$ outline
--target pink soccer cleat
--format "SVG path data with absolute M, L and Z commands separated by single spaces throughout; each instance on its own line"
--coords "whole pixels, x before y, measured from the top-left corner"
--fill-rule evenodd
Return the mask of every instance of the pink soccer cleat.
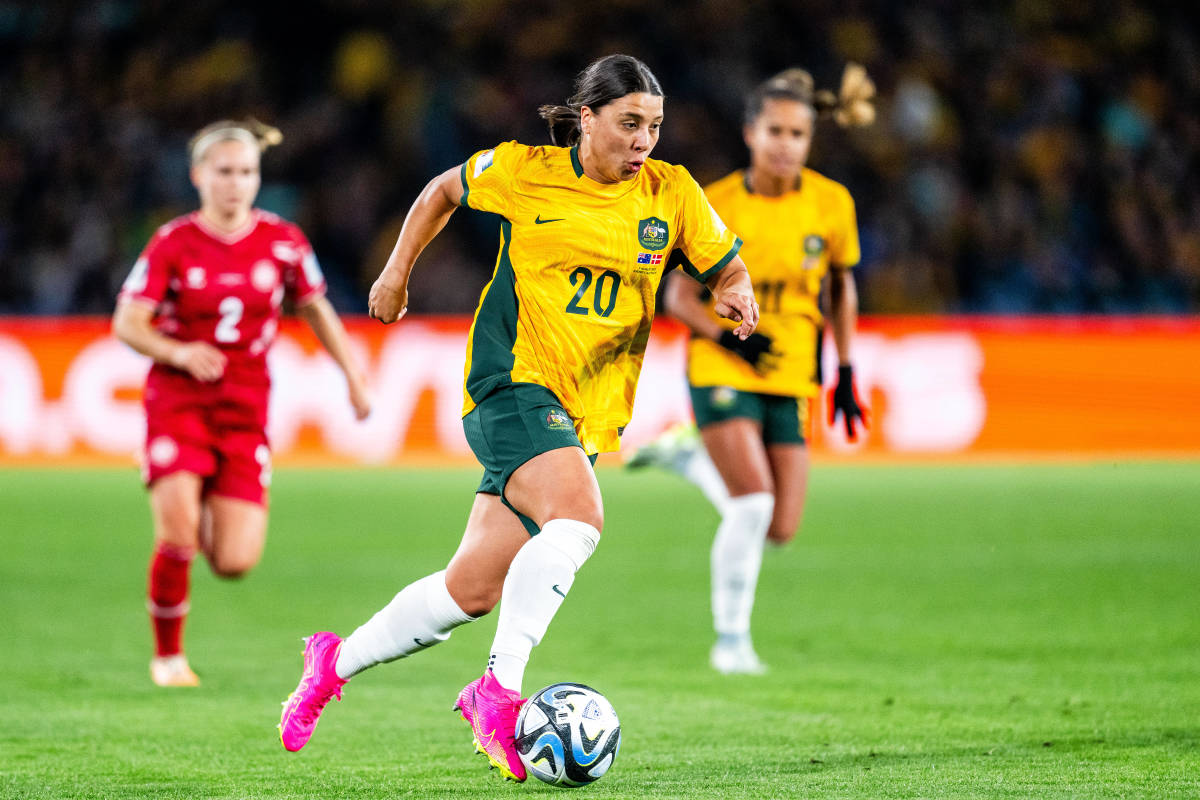
M 284 703 L 280 722 L 278 726 L 282 744 L 288 751 L 298 751 L 308 742 L 324 708 L 331 698 L 342 699 L 342 688 L 347 681 L 338 677 L 335 667 L 342 640 L 335 633 L 319 632 L 305 639 L 304 668 L 299 684 Z
M 526 700 L 521 698 L 517 692 L 506 689 L 499 683 L 489 668 L 482 677 L 470 683 L 460 692 L 455 707 L 472 728 L 476 752 L 486 755 L 491 764 L 506 778 L 520 782 L 526 780 L 526 770 L 516 751 L 515 744 L 515 730 L 519 713 Z

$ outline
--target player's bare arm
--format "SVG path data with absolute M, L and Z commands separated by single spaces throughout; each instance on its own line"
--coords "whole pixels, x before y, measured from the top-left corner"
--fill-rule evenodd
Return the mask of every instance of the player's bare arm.
M 834 266 L 830 274 L 830 316 L 839 363 L 837 384 L 828 393 L 828 420 L 831 427 L 835 424 L 838 414 L 842 415 L 848 440 L 857 441 L 857 421 L 861 421 L 863 428 L 869 428 L 871 414 L 858 395 L 851 358 L 852 339 L 857 326 L 858 300 L 856 286 L 851 269 Z
M 431 180 L 417 198 L 407 215 L 396 244 L 383 270 L 370 290 L 368 306 L 370 316 L 387 324 L 397 321 L 407 312 L 408 297 L 407 284 L 416 258 L 442 229 L 458 205 L 464 189 L 461 178 L 461 166 L 455 166 Z
M 113 317 L 113 332 L 118 339 L 136 351 L 151 358 L 155 361 L 185 371 L 198 380 L 206 382 L 216 381 L 222 377 L 227 361 L 226 357 L 219 349 L 208 343 L 200 341 L 182 342 L 159 333 L 153 326 L 154 308 L 145 303 L 134 300 L 122 300 L 118 305 Z
M 371 402 L 364 377 L 348 348 L 345 329 L 328 299 L 322 295 L 297 308 L 297 314 L 304 319 L 327 351 L 342 370 L 347 382 L 350 401 L 355 413 L 356 419 L 363 420 L 371 413 Z
M 702 286 L 677 270 L 667 274 L 664 292 L 664 301 L 666 312 L 686 325 L 694 334 L 714 341 L 718 339 L 724 329 L 710 316 L 701 298 Z
M 757 327 L 759 316 L 759 309 L 746 265 L 739 256 L 735 256 L 730 262 L 708 281 L 707 285 L 714 297 L 714 310 L 719 316 L 739 322 L 733 333 L 744 341 Z
M 668 313 L 685 324 L 695 336 L 711 340 L 742 358 L 755 370 L 764 373 L 774 368 L 777 358 L 772 352 L 771 338 L 755 332 L 747 336 L 739 336 L 721 326 L 709 313 L 702 295 L 701 285 L 677 272 L 668 273 L 664 296 L 664 304 Z
M 830 320 L 840 365 L 844 366 L 851 363 L 852 339 L 857 326 L 858 300 L 856 285 L 852 270 L 834 265 L 830 272 Z

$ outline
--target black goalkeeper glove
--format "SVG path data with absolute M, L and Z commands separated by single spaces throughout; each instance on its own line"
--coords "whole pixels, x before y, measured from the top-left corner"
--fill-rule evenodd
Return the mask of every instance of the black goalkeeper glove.
M 827 398 L 828 420 L 830 428 L 835 425 L 838 412 L 842 414 L 848 441 L 857 442 L 856 420 L 860 421 L 864 430 L 869 429 L 869 412 L 859 398 L 853 376 L 853 367 L 849 365 L 839 366 L 837 386 L 829 390 Z
M 744 340 L 740 339 L 732 331 L 724 330 L 717 341 L 723 347 L 738 355 L 758 371 L 763 371 L 769 368 L 767 356 L 775 356 L 771 353 L 772 339 L 764 334 L 752 333 Z

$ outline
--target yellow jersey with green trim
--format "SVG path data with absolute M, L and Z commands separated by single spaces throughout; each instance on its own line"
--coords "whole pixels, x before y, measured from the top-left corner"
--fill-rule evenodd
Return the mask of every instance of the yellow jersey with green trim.
M 619 435 L 629 420 L 653 316 L 655 294 L 671 252 L 678 248 L 688 261 L 684 269 L 703 282 L 733 259 L 742 243 L 714 212 L 699 185 L 683 167 L 648 158 L 634 178 L 613 184 L 598 183 L 584 174 L 577 148 L 525 145 L 509 142 L 473 155 L 462 166 L 463 195 L 459 205 L 501 215 L 500 248 L 492 278 L 483 291 L 470 329 L 465 370 L 464 416 L 496 388 L 512 383 L 538 383 L 554 393 L 572 420 L 587 454 L 619 450 Z
M 748 189 L 744 171 L 736 171 L 704 189 L 715 210 L 744 241 L 741 255 L 749 270 L 760 309 L 760 321 L 756 331 L 773 339 L 772 352 L 756 371 L 743 359 L 709 339 L 695 337 L 689 344 L 688 379 L 693 386 L 728 386 L 741 391 L 810 398 L 818 393 L 817 366 L 819 339 L 823 320 L 820 308 L 821 285 L 830 268 L 849 268 L 859 263 L 860 251 L 854 202 L 844 186 L 806 167 L 796 188 L 776 198 L 755 194 Z M 725 320 L 717 320 L 727 329 L 735 326 Z

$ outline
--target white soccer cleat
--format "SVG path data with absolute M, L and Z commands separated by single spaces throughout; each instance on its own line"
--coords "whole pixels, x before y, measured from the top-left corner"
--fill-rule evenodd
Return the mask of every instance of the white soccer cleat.
M 688 462 L 702 445 L 698 429 L 694 423 L 679 423 L 669 428 L 653 440 L 630 452 L 623 465 L 628 469 L 637 469 L 649 466 L 653 466 L 680 474 L 684 473 Z
M 766 673 L 768 668 L 758 657 L 749 639 L 745 638 L 733 643 L 718 642 L 712 649 L 710 656 L 710 663 L 715 670 L 726 675 L 740 674 L 753 675 L 761 675 Z
M 150 663 L 150 672 L 152 680 L 156 685 L 163 687 L 198 687 L 200 682 L 198 677 L 191 669 L 186 658 L 182 653 L 165 657 L 154 657 Z

